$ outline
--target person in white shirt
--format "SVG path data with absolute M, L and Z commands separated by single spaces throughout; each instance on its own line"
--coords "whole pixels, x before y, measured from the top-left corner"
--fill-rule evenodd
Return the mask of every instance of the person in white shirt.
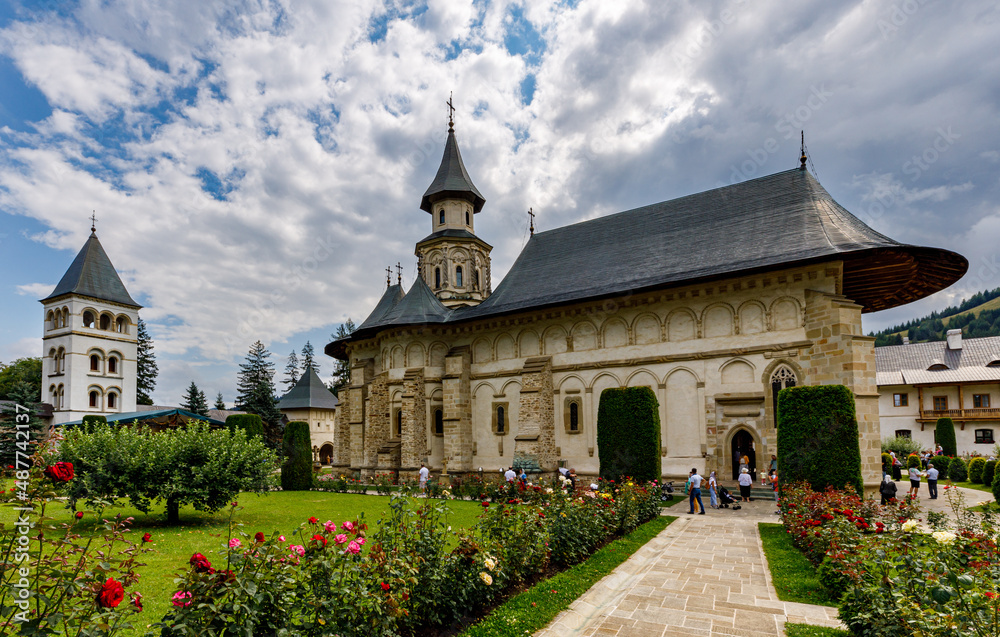
M 513 469 L 511 465 L 504 474 L 505 479 L 508 483 L 512 483 L 516 481 L 517 476 Z
M 738 478 L 738 482 L 740 487 L 741 497 L 743 502 L 749 502 L 750 500 L 751 489 L 753 482 L 752 476 L 750 474 L 748 469 L 743 467 Z
M 692 468 L 689 479 L 690 485 L 689 503 L 690 507 L 689 514 L 695 514 L 694 503 L 696 499 L 700 509 L 699 514 L 705 514 L 704 506 L 701 497 L 701 491 L 700 487 L 703 479 L 697 472 L 697 468 Z
M 938 496 L 937 483 L 939 476 L 939 471 L 935 468 L 932 462 L 928 464 L 928 468 L 926 473 L 928 486 L 930 495 L 930 499 L 937 499 Z
M 914 466 L 915 467 L 909 467 L 908 471 L 911 488 L 910 489 L 909 495 L 912 499 L 916 499 L 919 493 L 919 488 L 922 474 L 919 468 Z
M 425 492 L 427 480 L 429 476 L 429 471 L 426 466 L 422 463 L 420 469 L 418 473 L 419 479 L 419 487 L 421 492 Z
M 717 483 L 716 472 L 712 470 L 708 479 L 708 486 L 710 498 L 710 504 L 711 508 L 716 509 L 718 508 L 717 490 Z

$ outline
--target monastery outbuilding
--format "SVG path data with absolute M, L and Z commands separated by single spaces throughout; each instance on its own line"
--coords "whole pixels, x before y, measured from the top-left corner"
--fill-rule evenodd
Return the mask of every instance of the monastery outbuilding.
M 475 234 L 474 221 L 486 203 L 465 169 L 451 122 L 441 165 L 419 208 L 430 215 L 432 233 L 415 244 L 419 276 L 407 292 L 390 284 L 372 312 L 351 336 L 326 345 L 325 353 L 351 364 L 351 384 L 341 395 L 332 465 L 368 475 L 391 470 L 412 478 L 423 461 L 434 470 L 460 474 L 515 465 L 550 474 L 561 462 L 585 475 L 599 472 L 596 420 L 601 392 L 608 387 L 649 386 L 656 394 L 660 409 L 662 472 L 666 478 L 715 469 L 724 479 L 735 476 L 735 456 L 746 453 L 761 468 L 775 451 L 775 393 L 792 385 L 844 384 L 856 394 L 865 482 L 875 484 L 880 476 L 880 430 L 874 340 L 861 332 L 861 314 L 912 302 L 951 285 L 967 271 L 967 259 L 947 250 L 900 244 L 866 226 L 836 202 L 803 165 L 773 175 L 544 232 L 534 233 L 502 282 L 492 290 L 488 244 Z

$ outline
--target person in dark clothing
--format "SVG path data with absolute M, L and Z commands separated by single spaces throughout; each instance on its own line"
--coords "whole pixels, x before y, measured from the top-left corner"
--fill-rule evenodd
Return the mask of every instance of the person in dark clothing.
M 882 505 L 886 505 L 893 499 L 896 497 L 897 488 L 895 483 L 888 474 L 886 475 L 880 486 L 881 502 Z

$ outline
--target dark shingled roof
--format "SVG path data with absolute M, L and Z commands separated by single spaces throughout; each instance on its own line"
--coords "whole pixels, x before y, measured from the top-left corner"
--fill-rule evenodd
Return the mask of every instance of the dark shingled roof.
M 843 294 L 863 306 L 865 312 L 887 309 L 923 298 L 954 283 L 967 271 L 968 263 L 963 256 L 947 250 L 904 245 L 876 232 L 839 205 L 807 170 L 792 170 L 535 234 L 492 295 L 479 305 L 434 314 L 434 321 L 421 320 L 418 313 L 392 313 L 370 328 L 431 322 L 458 322 L 557 305 L 677 286 L 834 259 L 844 261 Z M 343 340 L 327 345 L 327 354 L 343 353 Z M 375 331 L 358 329 L 350 340 L 369 337 Z
M 357 329 L 365 329 L 378 324 L 393 308 L 404 296 L 404 293 L 401 285 L 391 285 L 386 290 L 374 309 L 368 317 L 359 325 Z
M 485 203 L 485 199 L 472 182 L 462 160 L 453 129 L 449 129 L 448 137 L 446 143 L 442 160 L 435 178 L 424 194 L 421 200 L 420 208 L 428 213 L 432 212 L 432 204 L 439 200 L 451 197 L 463 198 L 473 203 L 474 212 L 479 213 Z
M 383 319 L 377 326 L 437 323 L 447 322 L 454 312 L 443 305 L 419 275 L 407 293 Z
M 335 409 L 339 404 L 337 397 L 326 387 L 314 369 L 310 367 L 287 394 L 281 398 L 277 407 L 282 410 L 316 408 L 321 409 Z
M 141 307 L 130 296 L 95 233 L 92 233 L 85 244 L 51 294 L 41 301 L 44 302 L 68 294 L 77 294 L 137 308 Z

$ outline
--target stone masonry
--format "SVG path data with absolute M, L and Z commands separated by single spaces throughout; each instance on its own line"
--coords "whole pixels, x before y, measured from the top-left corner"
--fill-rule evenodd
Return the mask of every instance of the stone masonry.
M 426 401 L 424 388 L 425 384 L 423 368 L 412 368 L 407 370 L 404 376 L 402 400 L 402 440 L 400 474 L 401 478 L 415 479 L 421 463 L 426 460 L 427 448 Z
M 558 459 L 555 450 L 554 411 L 551 356 L 526 358 L 521 374 L 523 384 L 520 393 L 520 415 L 521 425 L 520 432 L 515 438 L 514 465 L 539 470 L 546 473 L 555 471 Z
M 376 376 L 369 386 L 368 408 L 364 431 L 364 461 L 362 467 L 362 477 L 368 477 L 374 474 L 378 465 L 378 450 L 390 439 L 390 418 L 388 402 L 388 374 L 383 373 Z
M 444 454 L 444 470 L 455 472 L 472 471 L 473 442 L 472 427 L 472 404 L 470 382 L 471 355 L 468 347 L 463 346 L 452 349 L 445 358 L 445 368 L 442 380 L 443 396 Z
M 348 464 L 352 467 L 359 468 L 364 464 L 365 405 L 368 397 L 368 386 L 373 377 L 374 367 L 374 360 L 366 359 L 352 365 L 351 372 L 351 384 L 348 389 L 346 403 L 342 410 L 348 417 L 338 419 L 336 438 L 338 442 L 336 450 L 338 454 L 350 454 L 346 456 L 337 455 L 335 463 L 339 465 Z M 349 434 L 349 443 L 346 441 Z

